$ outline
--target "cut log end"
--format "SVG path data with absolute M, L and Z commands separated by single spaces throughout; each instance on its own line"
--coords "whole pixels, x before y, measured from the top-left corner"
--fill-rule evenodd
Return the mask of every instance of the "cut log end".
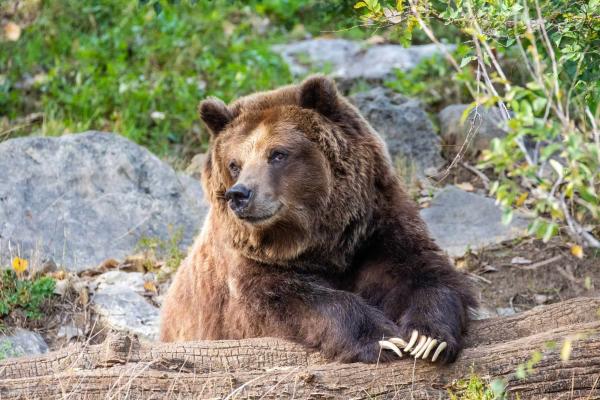
M 600 399 L 600 298 L 580 298 L 534 309 L 518 315 L 474 322 L 466 341 L 467 347 L 453 365 L 441 366 L 406 358 L 390 363 L 376 365 L 327 363 L 319 354 L 309 352 L 301 346 L 284 340 L 269 338 L 228 341 L 208 341 L 184 343 L 141 343 L 134 337 L 119 335 L 110 336 L 103 344 L 88 346 L 78 344 L 38 357 L 10 359 L 0 362 L 0 399 L 61 398 L 94 399 L 99 398 L 280 398 L 411 398 L 418 399 L 445 398 L 458 381 L 474 373 L 485 379 L 503 379 L 509 398 L 535 399 L 539 398 Z M 537 361 L 523 373 L 516 373 L 520 365 L 527 365 Z M 563 344 L 566 340 L 572 343 L 568 359 Z M 537 352 L 542 353 L 539 362 L 532 356 Z

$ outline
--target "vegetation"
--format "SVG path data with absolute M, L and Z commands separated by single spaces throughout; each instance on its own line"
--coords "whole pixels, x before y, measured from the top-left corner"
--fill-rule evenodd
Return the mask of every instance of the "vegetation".
M 449 398 L 452 400 L 493 400 L 505 398 L 504 387 L 504 382 L 497 380 L 493 381 L 491 384 L 485 381 L 475 373 L 471 373 L 468 379 L 462 379 L 453 384 L 451 389 L 449 389 Z
M 144 267 L 147 271 L 156 272 L 158 280 L 161 281 L 175 272 L 185 257 L 186 253 L 181 250 L 181 242 L 183 238 L 183 229 L 171 230 L 168 240 L 163 240 L 156 237 L 149 237 L 145 236 L 141 238 L 137 246 L 139 251 L 141 252 L 145 261 Z M 160 264 L 160 268 L 156 267 Z
M 459 61 L 453 54 L 445 53 L 449 64 L 468 89 L 473 108 L 498 106 L 508 124 L 509 135 L 501 140 L 496 139 L 484 154 L 480 168 L 490 170 L 496 175 L 490 191 L 505 208 L 505 220 L 510 221 L 514 207 L 527 207 L 536 217 L 529 230 L 546 241 L 565 228 L 576 243 L 600 248 L 600 132 L 598 128 L 600 117 L 600 1 L 594 0 L 589 2 L 525 1 L 460 0 L 450 4 L 434 1 L 401 0 L 393 2 L 366 0 L 357 2 L 354 7 L 363 11 L 362 20 L 368 24 L 391 25 L 402 32 L 403 40 L 409 42 L 416 29 L 426 34 L 432 42 L 441 43 L 433 28 L 441 23 L 458 28 L 463 42 L 468 46 Z M 431 85 L 401 79 L 399 83 L 391 83 L 392 87 L 430 97 Z
M 26 278 L 21 274 L 10 269 L 5 269 L 1 271 L 0 284 L 0 318 L 9 315 L 14 311 L 18 309 L 24 312 L 25 317 L 31 319 L 37 319 L 42 317 L 42 313 L 41 308 L 46 300 L 50 299 L 53 295 L 55 285 L 55 281 L 49 277 Z
M 289 83 L 292 78 L 280 58 L 269 50 L 271 45 L 290 36 L 301 37 L 308 32 L 326 28 L 327 24 L 340 23 L 340 14 L 352 15 L 351 2 L 338 1 L 330 4 L 297 0 L 275 1 L 176 1 L 66 0 L 61 2 L 30 0 L 7 3 L 0 8 L 0 12 L 20 22 L 25 27 L 15 40 L 0 40 L 0 140 L 9 136 L 37 133 L 55 135 L 92 129 L 118 132 L 161 155 L 188 155 L 201 149 L 207 139 L 197 122 L 196 106 L 200 99 L 210 95 L 229 100 L 240 95 Z M 16 12 L 9 6 L 13 3 L 23 4 Z M 315 21 L 305 25 L 300 21 Z M 40 114 L 42 118 L 27 118 Z

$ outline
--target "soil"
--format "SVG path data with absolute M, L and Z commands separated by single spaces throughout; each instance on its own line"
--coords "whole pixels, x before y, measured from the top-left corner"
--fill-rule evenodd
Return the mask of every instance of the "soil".
M 600 296 L 600 254 L 586 254 L 582 260 L 570 255 L 570 247 L 558 238 L 546 244 L 539 240 L 528 239 L 517 243 L 511 243 L 487 249 L 479 255 L 472 254 L 456 262 L 460 266 L 464 266 L 471 274 L 479 291 L 481 304 L 480 317 L 499 315 L 507 315 L 528 310 L 538 305 L 554 303 L 576 297 Z

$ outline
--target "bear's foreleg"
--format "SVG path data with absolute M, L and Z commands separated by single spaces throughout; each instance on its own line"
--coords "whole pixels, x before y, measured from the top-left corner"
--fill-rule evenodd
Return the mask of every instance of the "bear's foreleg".
M 442 363 L 453 362 L 462 347 L 462 339 L 465 333 L 468 321 L 468 309 L 477 304 L 465 277 L 452 266 L 446 256 L 437 251 L 426 250 L 419 253 L 407 255 L 403 260 L 399 257 L 381 257 L 381 253 L 374 253 L 379 255 L 376 260 L 365 262 L 358 272 L 355 282 L 354 291 L 362 297 L 370 304 L 380 309 L 386 316 L 399 325 L 401 332 L 401 337 L 409 343 L 402 350 L 417 358 L 428 359 L 434 362 L 439 359 Z
M 327 358 L 343 362 L 373 362 L 390 360 L 395 357 L 391 352 L 382 352 L 379 343 L 383 339 L 390 339 L 383 344 L 398 355 L 403 356 L 400 350 L 393 342 L 401 346 L 407 344 L 398 338 L 399 327 L 376 308 L 368 305 L 362 298 L 350 292 L 333 289 L 324 281 L 315 276 L 295 273 L 265 266 L 254 266 L 243 270 L 243 279 L 237 279 L 236 290 L 243 302 L 244 317 L 256 324 L 255 330 L 259 334 L 263 333 L 293 340 L 320 351 Z

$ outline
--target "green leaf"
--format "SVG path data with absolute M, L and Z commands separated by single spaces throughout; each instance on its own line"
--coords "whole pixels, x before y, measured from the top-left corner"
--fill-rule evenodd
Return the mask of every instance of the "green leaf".
M 367 5 L 364 1 L 361 1 L 357 2 L 354 6 L 355 9 L 359 9 L 367 6 Z
M 462 68 L 468 64 L 472 61 L 476 60 L 477 58 L 474 56 L 465 56 L 467 57 L 463 57 L 460 64 L 460 68 Z
M 547 225 L 544 235 L 542 239 L 544 243 L 548 242 L 558 231 L 558 227 L 556 223 L 551 223 Z
M 554 159 L 550 159 L 549 162 L 552 167 L 557 173 L 559 176 L 560 177 L 562 178 L 564 173 L 563 165 L 561 163 Z

